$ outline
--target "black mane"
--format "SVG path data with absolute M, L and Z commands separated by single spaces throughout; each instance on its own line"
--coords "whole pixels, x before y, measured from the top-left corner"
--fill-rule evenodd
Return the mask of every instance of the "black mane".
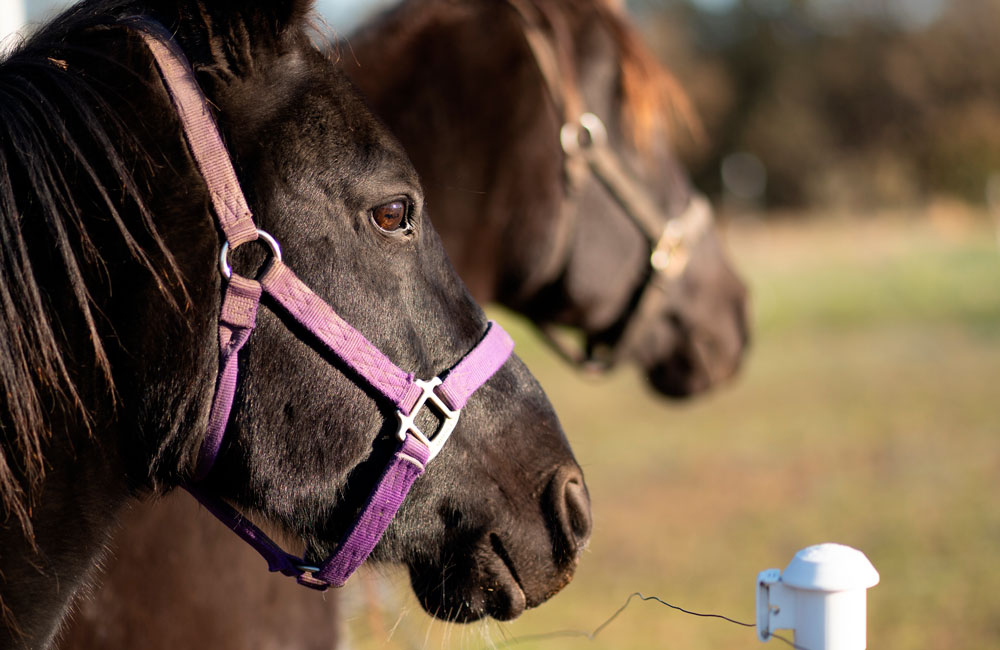
M 82 394 L 86 391 L 114 395 L 115 389 L 101 330 L 102 315 L 95 309 L 94 284 L 105 283 L 106 267 L 98 241 L 112 233 L 150 275 L 170 303 L 177 307 L 184 294 L 177 267 L 158 232 L 143 197 L 143 183 L 152 165 L 139 136 L 128 129 L 120 97 L 88 71 L 102 65 L 132 79 L 133 84 L 149 84 L 91 44 L 110 30 L 122 30 L 115 20 L 127 8 L 120 2 L 94 2 L 77 6 L 37 32 L 0 63 L 0 300 L 3 306 L 0 333 L 7 352 L 0 357 L 0 388 L 5 396 L 0 416 L 3 437 L 0 449 L 0 502 L 30 536 L 29 514 L 33 490 L 44 476 L 43 443 L 51 435 L 54 419 L 72 418 L 92 427 Z M 68 330 L 80 327 L 88 334 L 86 345 L 69 350 Z M 77 376 L 71 367 L 87 362 L 97 369 L 93 376 Z M 128 222 L 126 214 L 141 214 L 140 222 Z

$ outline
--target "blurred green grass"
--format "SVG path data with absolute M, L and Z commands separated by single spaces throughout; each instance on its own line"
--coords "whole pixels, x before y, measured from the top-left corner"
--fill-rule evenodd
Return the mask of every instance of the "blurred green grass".
M 601 382 L 583 378 L 554 358 L 520 317 L 494 309 L 555 404 L 587 478 L 595 519 L 594 534 L 573 582 L 553 600 L 513 622 L 449 626 L 430 621 L 408 593 L 405 577 L 362 578 L 343 595 L 344 648 L 490 648 L 510 639 L 565 630 L 592 631 L 637 590 L 689 609 L 753 621 L 754 578 L 761 569 L 785 566 L 797 549 L 832 540 L 861 548 L 881 573 L 881 584 L 869 592 L 869 647 L 898 650 L 1000 647 L 1000 617 L 996 616 L 1000 579 L 1000 398 L 1000 256 L 991 219 L 974 212 L 937 210 L 925 219 L 890 215 L 738 222 L 729 229 L 728 242 L 753 291 L 755 340 L 743 373 L 733 384 L 695 401 L 671 404 L 653 396 L 635 371 L 623 369 Z M 680 650 L 711 650 L 759 647 L 754 631 L 717 620 L 691 617 L 653 603 L 635 602 L 594 640 L 567 636 L 518 643 L 515 647 L 541 650 L 668 647 Z

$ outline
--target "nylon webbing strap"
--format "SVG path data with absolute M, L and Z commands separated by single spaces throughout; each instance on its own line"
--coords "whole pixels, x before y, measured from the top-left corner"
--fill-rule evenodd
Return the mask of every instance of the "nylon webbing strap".
M 500 359 L 506 360 L 513 351 L 514 343 L 510 336 L 494 321 L 490 321 L 487 331 L 473 350 L 445 375 L 441 386 L 436 390 L 454 411 L 463 408 L 468 400 L 500 367 L 498 363 Z
M 238 378 L 238 354 L 250 337 L 256 322 L 256 315 L 263 288 L 258 282 L 233 275 L 228 283 L 221 307 L 218 332 L 219 342 L 219 371 L 206 434 L 199 452 L 194 479 L 197 483 L 205 479 L 211 469 L 219 452 L 231 410 Z
M 170 33 L 161 24 L 142 18 L 131 18 L 123 22 L 138 31 L 153 56 L 162 78 L 168 85 L 168 93 L 181 120 L 192 155 L 208 187 L 213 207 L 221 228 L 232 249 L 257 238 L 257 231 L 230 158 L 208 104 L 184 55 Z
M 319 567 L 307 566 L 305 560 L 282 549 L 259 528 L 228 504 L 196 485 L 184 486 L 207 510 L 228 527 L 266 560 L 269 571 L 296 578 L 300 583 L 311 588 L 322 590 L 330 586 L 341 587 L 368 557 L 398 511 L 413 484 L 425 472 L 428 448 L 411 436 L 399 445 L 354 524 L 344 535 L 333 554 Z
M 412 485 L 424 472 L 428 459 L 428 448 L 411 435 L 402 442 L 377 483 L 361 514 L 334 553 L 311 578 L 335 587 L 343 586 L 351 575 L 365 561 L 380 539 L 405 499 Z
M 273 259 L 268 269 L 261 277 L 260 282 L 266 292 L 280 304 L 293 318 L 307 329 L 313 336 L 354 370 L 371 386 L 384 395 L 400 410 L 408 414 L 422 391 L 415 384 L 413 374 L 404 372 L 394 364 L 377 348 L 351 326 L 309 288 L 284 264 Z

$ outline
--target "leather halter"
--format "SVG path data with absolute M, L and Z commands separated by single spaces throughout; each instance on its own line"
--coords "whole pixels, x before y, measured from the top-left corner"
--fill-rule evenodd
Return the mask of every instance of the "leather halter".
M 691 250 L 712 226 L 713 218 L 710 203 L 701 194 L 693 194 L 681 214 L 664 219 L 663 210 L 656 200 L 632 174 L 618 153 L 609 146 L 606 128 L 601 118 L 586 109 L 570 52 L 557 44 L 571 42 L 569 28 L 563 17 L 528 0 L 506 0 L 519 16 L 523 33 L 551 100 L 561 116 L 560 144 L 563 154 L 568 198 L 581 186 L 588 175 L 596 179 L 639 230 L 649 245 L 650 255 L 647 277 L 618 321 L 620 333 L 610 347 L 610 354 L 597 356 L 597 349 L 588 344 L 582 349 L 567 338 L 560 329 L 548 323 L 539 326 L 544 338 L 565 360 L 582 367 L 605 371 L 615 364 L 636 335 L 638 324 L 655 315 L 660 305 L 667 300 L 671 285 L 683 274 L 690 259 Z M 575 209 L 561 209 L 553 245 L 543 262 L 527 282 L 522 292 L 527 295 L 554 280 L 565 267 L 572 239 Z
M 467 400 L 508 360 L 514 343 L 498 324 L 491 321 L 479 343 L 449 370 L 426 382 L 400 369 L 311 290 L 282 262 L 280 247 L 270 235 L 257 229 L 206 99 L 181 49 L 163 26 L 145 17 L 123 19 L 123 24 L 137 31 L 152 54 L 168 93 L 181 120 L 187 144 L 209 190 L 213 209 L 225 240 L 219 261 L 226 286 L 219 319 L 219 372 L 207 430 L 199 455 L 193 482 L 184 487 L 212 513 L 267 559 L 269 569 L 296 578 L 301 584 L 318 589 L 343 585 L 378 543 L 410 489 L 448 439 Z M 397 408 L 399 445 L 363 508 L 330 557 L 318 566 L 308 566 L 303 559 L 283 551 L 252 523 L 201 484 L 214 465 L 225 434 L 237 382 L 238 354 L 252 333 L 260 300 L 265 292 L 318 343 L 345 363 L 387 402 Z M 255 280 L 233 274 L 227 260 L 229 249 L 262 238 L 271 249 L 272 257 L 266 270 Z M 436 432 L 423 433 L 414 422 L 417 413 L 427 405 L 444 422 Z

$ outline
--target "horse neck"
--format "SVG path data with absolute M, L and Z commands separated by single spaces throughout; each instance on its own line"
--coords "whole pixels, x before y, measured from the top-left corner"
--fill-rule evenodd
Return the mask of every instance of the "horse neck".
M 0 605 L 3 609 L 3 623 L 0 627 L 0 648 L 47 648 L 58 631 L 58 624 L 69 612 L 75 599 L 93 576 L 127 497 L 122 471 L 115 461 L 92 446 L 79 448 L 75 453 L 64 448 L 63 453 L 52 453 L 52 461 L 61 468 L 51 473 L 41 487 L 37 504 L 32 513 L 34 539 L 29 540 L 16 522 L 9 520 L 0 528 L 0 577 Z
M 345 57 L 344 69 L 367 96 L 374 109 L 404 145 L 424 183 L 428 210 L 452 262 L 478 302 L 490 302 L 516 293 L 547 242 L 562 199 L 562 157 L 558 147 L 559 122 L 524 37 L 519 17 L 506 3 L 415 1 L 371 24 L 350 40 L 355 57 Z

